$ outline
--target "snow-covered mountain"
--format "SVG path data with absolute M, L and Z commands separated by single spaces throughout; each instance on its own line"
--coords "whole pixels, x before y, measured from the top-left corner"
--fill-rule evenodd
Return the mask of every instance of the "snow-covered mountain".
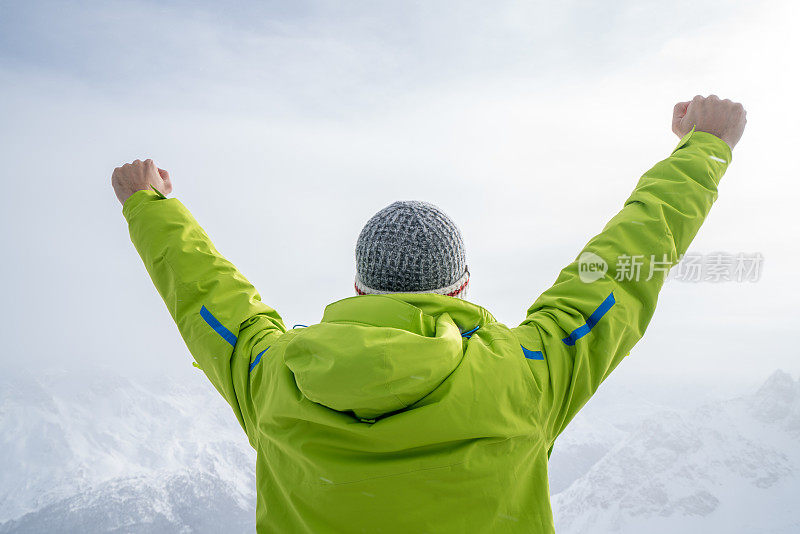
M 254 532 L 255 500 L 254 454 L 231 411 L 200 374 L 182 382 L 163 380 L 140 382 L 101 374 L 91 377 L 52 372 L 31 376 L 5 376 L 0 383 L 0 533 L 137 533 Z M 551 463 L 551 484 L 558 533 L 763 532 L 783 534 L 800 532 L 800 403 L 800 383 L 778 371 L 756 393 L 725 402 L 707 403 L 691 409 L 666 409 L 648 396 L 611 388 L 612 395 L 599 394 L 558 439 Z
M 147 387 L 121 377 L 97 376 L 91 378 L 61 373 L 6 377 L 0 380 L 0 526 L 0 532 L 254 532 L 255 479 L 254 474 L 255 456 L 230 409 L 199 373 L 188 385 L 166 380 L 150 381 Z
M 643 421 L 565 490 L 554 496 L 553 503 L 558 531 L 565 534 L 609 532 L 620 533 L 706 533 L 710 532 L 796 534 L 800 529 L 800 383 L 779 370 L 771 376 L 755 394 L 686 411 L 664 411 Z
M 242 533 L 255 531 L 254 512 L 249 502 L 243 503 L 237 497 L 237 490 L 222 478 L 202 471 L 112 479 L 88 490 L 45 506 L 34 512 L 0 525 L 0 533 L 32 534 L 51 533 L 89 533 L 102 532 L 125 533 Z

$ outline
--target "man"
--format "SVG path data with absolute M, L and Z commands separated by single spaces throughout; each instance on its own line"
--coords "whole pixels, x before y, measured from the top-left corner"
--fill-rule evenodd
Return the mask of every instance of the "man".
M 220 254 L 181 202 L 163 196 L 172 190 L 169 174 L 146 159 L 116 168 L 111 180 L 130 228 L 131 238 L 197 363 L 231 407 L 257 453 L 257 527 L 259 532 L 553 532 L 547 477 L 548 457 L 557 436 L 643 335 L 668 270 L 687 249 L 717 196 L 717 187 L 747 121 L 742 104 L 699 95 L 674 107 L 672 129 L 682 139 L 671 155 L 645 173 L 619 213 L 586 246 L 580 257 L 561 272 L 553 286 L 532 303 L 522 324 L 512 329 L 496 321 L 488 311 L 463 299 L 470 278 L 458 228 L 434 206 L 420 202 L 398 202 L 380 211 L 366 224 L 357 242 L 356 296 L 328 305 L 320 325 L 288 330 L 275 310 L 262 303 L 256 289 Z M 622 257 L 641 261 L 640 276 L 617 269 Z

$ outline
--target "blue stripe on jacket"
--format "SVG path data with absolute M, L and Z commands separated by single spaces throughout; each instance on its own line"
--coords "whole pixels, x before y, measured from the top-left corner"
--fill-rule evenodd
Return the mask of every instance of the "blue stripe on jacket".
M 588 334 L 591 330 L 610 309 L 615 303 L 615 298 L 612 292 L 589 317 L 585 324 L 572 331 L 569 336 L 562 340 L 567 346 L 573 346 L 577 340 Z
M 524 355 L 527 359 L 538 360 L 544 360 L 544 354 L 540 351 L 536 351 L 528 349 L 521 345 L 522 350 Z
M 215 330 L 220 336 L 233 346 L 237 343 L 237 338 L 234 334 L 218 321 L 208 309 L 204 306 L 202 306 L 200 312 L 201 316 L 211 328 Z
M 249 367 L 249 372 L 253 372 L 252 371 L 260 361 L 262 356 L 269 348 L 268 346 L 267 348 L 260 352 L 256 357 Z

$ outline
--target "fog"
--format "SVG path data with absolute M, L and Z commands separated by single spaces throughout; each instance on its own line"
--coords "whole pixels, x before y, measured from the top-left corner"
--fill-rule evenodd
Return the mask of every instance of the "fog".
M 695 253 L 761 253 L 765 260 L 756 282 L 667 282 L 647 336 L 615 373 L 615 384 L 668 388 L 674 382 L 727 390 L 760 383 L 778 367 L 800 373 L 796 335 L 798 199 L 798 71 L 786 50 L 798 49 L 798 8 L 793 2 L 617 2 L 610 11 L 601 3 L 444 2 L 348 4 L 325 2 L 231 4 L 134 2 L 4 3 L 0 6 L 0 149 L 4 194 L 0 197 L 3 297 L 0 369 L 103 370 L 144 377 L 160 374 L 201 378 L 128 238 L 126 225 L 109 182 L 113 167 L 146 156 L 171 172 L 175 195 L 192 211 L 225 256 L 237 265 L 288 324 L 317 322 L 326 304 L 353 294 L 354 246 L 360 228 L 373 213 L 396 199 L 420 199 L 438 204 L 462 227 L 472 279 L 469 298 L 512 326 L 522 320 L 527 308 L 623 204 L 640 175 L 671 152 L 678 140 L 669 128 L 674 103 L 713 93 L 745 104 L 749 123 L 721 185 L 719 200 L 691 248 Z

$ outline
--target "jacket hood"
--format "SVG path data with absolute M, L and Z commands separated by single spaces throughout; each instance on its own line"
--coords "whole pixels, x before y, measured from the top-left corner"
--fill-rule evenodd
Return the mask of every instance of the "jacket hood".
M 406 408 L 423 398 L 440 385 L 461 362 L 466 340 L 461 334 L 495 320 L 490 313 L 477 305 L 451 297 L 432 294 L 399 293 L 387 295 L 367 295 L 352 297 L 333 303 L 326 308 L 321 323 L 298 331 L 287 344 L 284 355 L 284 362 L 294 375 L 298 388 L 310 400 L 338 411 L 351 411 L 360 419 L 371 419 Z

